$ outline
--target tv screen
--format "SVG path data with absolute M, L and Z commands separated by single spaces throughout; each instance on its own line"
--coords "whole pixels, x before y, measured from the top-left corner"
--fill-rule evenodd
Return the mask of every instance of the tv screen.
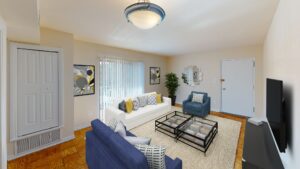
M 266 109 L 267 114 L 267 118 L 271 128 L 277 144 L 280 151 L 284 153 L 286 146 L 286 140 L 285 121 L 283 107 L 284 103 L 283 94 L 283 82 L 279 80 L 269 79 L 267 79 L 267 96 L 266 105 L 267 111 Z
M 282 108 L 283 82 L 278 80 L 268 79 L 267 80 L 267 116 L 269 123 L 281 123 L 282 119 Z

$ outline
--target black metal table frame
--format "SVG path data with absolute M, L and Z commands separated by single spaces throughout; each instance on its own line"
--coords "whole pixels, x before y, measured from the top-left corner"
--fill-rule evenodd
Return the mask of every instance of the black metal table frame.
M 158 131 L 171 137 L 175 139 L 176 141 L 177 139 L 177 132 L 178 128 L 185 124 L 188 120 L 190 120 L 191 117 L 185 117 L 181 115 L 178 114 L 184 114 L 178 111 L 174 111 L 174 112 L 168 114 L 156 120 L 155 121 L 155 131 Z M 176 127 L 173 127 L 164 123 L 167 120 L 175 116 L 178 116 L 184 118 L 186 118 L 186 120 L 185 120 L 180 124 Z M 174 131 L 172 132 L 171 132 L 159 126 L 161 126 L 161 125 L 169 128 Z M 160 121 L 158 120 L 164 119 L 165 117 L 165 120 L 164 121 Z
M 209 147 L 213 141 L 215 137 L 218 132 L 218 123 L 215 121 L 214 121 L 204 118 L 196 116 L 193 116 L 189 119 L 191 120 L 196 117 L 201 119 L 215 123 L 214 125 L 209 124 L 204 122 L 200 122 L 200 123 L 210 125 L 208 126 L 212 126 L 212 128 L 209 133 L 208 133 L 204 139 L 197 137 L 184 131 L 180 129 L 177 130 L 177 140 L 194 148 L 203 152 L 206 154 L 206 152 Z M 196 139 L 203 141 L 203 146 L 189 139 L 182 137 L 183 134 L 188 135 Z M 189 142 L 198 146 L 200 146 L 199 147 L 197 147 L 188 143 Z M 203 149 L 201 149 L 202 147 Z
M 206 156 L 206 153 L 209 147 L 213 141 L 215 137 L 218 132 L 218 122 L 214 121 L 201 117 L 191 115 L 187 115 L 191 117 L 185 117 L 179 114 L 185 114 L 183 113 L 178 111 L 174 111 L 174 112 L 168 114 L 156 120 L 155 121 L 155 131 L 158 131 L 169 136 L 173 138 L 176 142 L 179 141 L 192 147 L 203 152 Z M 200 138 L 185 132 L 179 129 L 189 121 L 193 119 L 194 118 L 198 118 L 215 123 L 214 125 L 203 122 L 199 122 L 205 124 L 206 124 L 213 127 L 212 128 L 209 133 L 208 133 L 204 139 Z M 183 121 L 183 122 L 176 127 L 173 127 L 163 123 L 167 120 L 175 116 L 179 116 L 187 119 Z M 183 137 L 181 136 L 185 134 L 190 136 L 199 140 L 203 141 L 203 146 L 191 140 L 190 140 Z M 172 132 L 171 132 L 159 126 L 164 125 L 174 131 Z M 160 120 L 164 119 L 165 117 L 165 120 L 161 121 Z M 200 147 L 193 146 L 196 145 Z

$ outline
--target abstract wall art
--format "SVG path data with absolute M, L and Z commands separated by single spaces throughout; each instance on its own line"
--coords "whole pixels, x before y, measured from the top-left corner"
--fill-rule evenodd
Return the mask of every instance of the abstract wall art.
M 95 94 L 95 66 L 93 65 L 81 65 L 75 64 L 73 69 L 73 73 L 74 87 L 73 92 L 74 96 L 78 96 L 89 95 Z
M 150 85 L 160 84 L 160 80 L 161 76 L 160 67 L 150 67 Z

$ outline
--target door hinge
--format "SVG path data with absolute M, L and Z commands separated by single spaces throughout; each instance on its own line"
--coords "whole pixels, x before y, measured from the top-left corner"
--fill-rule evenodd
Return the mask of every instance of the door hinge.
M 253 107 L 253 112 L 255 112 L 255 107 Z

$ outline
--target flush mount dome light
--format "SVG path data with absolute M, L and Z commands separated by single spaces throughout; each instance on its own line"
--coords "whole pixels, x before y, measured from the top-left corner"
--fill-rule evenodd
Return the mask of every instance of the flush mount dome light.
M 151 3 L 147 1 L 143 1 L 131 5 L 129 6 L 125 9 L 125 13 L 127 20 L 137 27 L 141 29 L 148 29 L 152 28 L 162 22 L 165 17 L 165 11 L 159 6 L 155 4 Z

